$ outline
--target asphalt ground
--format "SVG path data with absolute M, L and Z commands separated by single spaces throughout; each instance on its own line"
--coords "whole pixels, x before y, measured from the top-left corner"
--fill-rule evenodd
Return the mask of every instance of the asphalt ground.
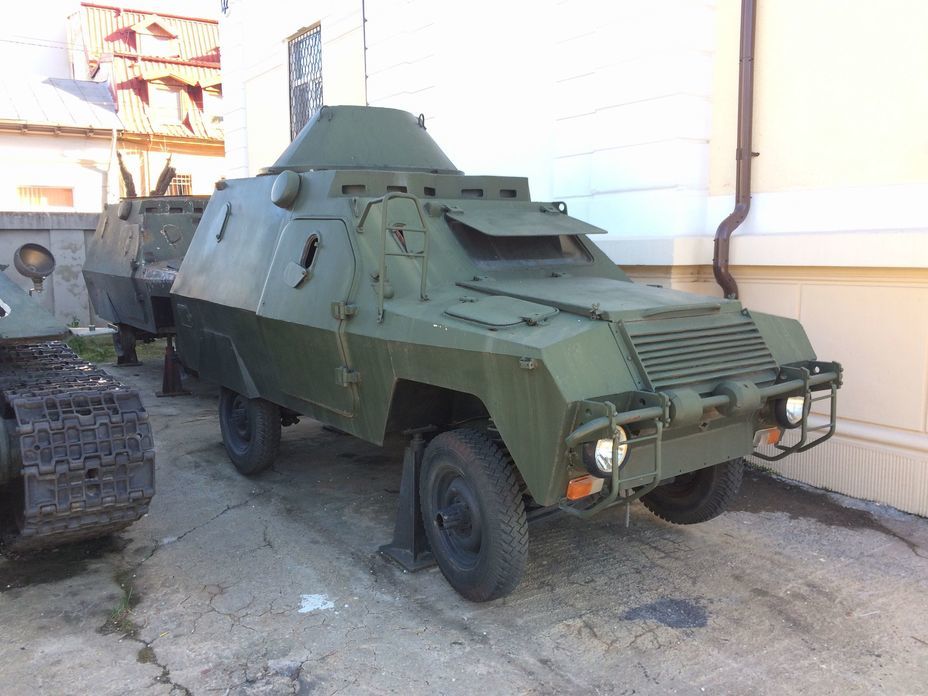
M 523 581 L 511 596 L 485 605 L 471 604 L 452 591 L 436 568 L 408 574 L 378 554 L 378 546 L 390 540 L 401 472 L 401 448 L 379 449 L 306 420 L 284 431 L 280 457 L 274 468 L 251 480 L 236 474 L 221 446 L 215 388 L 190 380 L 191 397 L 157 399 L 161 365 L 151 359 L 143 367 L 113 369 L 120 378 L 142 390 L 154 428 L 157 447 L 157 494 L 148 515 L 119 536 L 29 558 L 0 557 L 0 694 L 381 694 L 615 693 L 620 694 L 928 694 L 928 521 L 899 511 L 812 490 L 752 470 L 730 512 L 706 524 L 675 528 L 634 504 L 626 528 L 624 509 L 612 509 L 588 522 L 557 514 L 531 523 L 529 563 Z

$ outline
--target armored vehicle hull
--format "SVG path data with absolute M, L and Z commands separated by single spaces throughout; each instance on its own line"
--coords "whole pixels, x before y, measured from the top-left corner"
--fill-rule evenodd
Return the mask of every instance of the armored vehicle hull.
M 371 442 L 381 443 L 392 433 L 414 433 L 404 475 L 404 503 L 410 506 L 443 573 L 457 590 L 472 600 L 488 600 L 512 591 L 526 559 L 526 510 L 556 505 L 580 517 L 639 497 L 654 513 L 679 524 L 703 521 L 720 513 L 740 482 L 742 457 L 796 427 L 802 436 L 775 456 L 806 449 L 816 443 L 807 424 L 812 395 L 823 390 L 833 408 L 841 367 L 818 361 L 798 321 L 748 311 L 739 303 L 633 284 L 589 238 L 603 231 L 569 216 L 563 202 L 532 202 L 524 178 L 464 176 L 427 136 L 422 119 L 388 109 L 337 107 L 323 109 L 264 176 L 232 181 L 213 195 L 173 287 L 179 349 L 185 362 L 224 388 L 219 410 L 226 449 L 239 470 L 253 474 L 274 460 L 281 422 L 303 413 Z M 426 544 L 413 533 L 412 547 L 390 554 L 415 566 L 427 557 Z
M 89 243 L 83 273 L 89 296 L 96 315 L 117 326 L 118 332 L 115 337 L 119 363 L 124 364 L 136 362 L 134 347 L 136 341 L 175 334 L 174 319 L 170 298 L 170 288 L 208 201 L 208 196 L 152 196 L 123 199 L 120 203 L 108 205 L 101 215 L 95 233 Z
M 137 393 L 78 356 L 62 341 L 69 331 L 4 274 L 0 273 L 0 410 L 0 516 L 2 520 L 4 549 L 18 552 L 31 551 L 102 536 L 127 527 L 146 513 L 154 491 L 154 449 L 147 414 Z

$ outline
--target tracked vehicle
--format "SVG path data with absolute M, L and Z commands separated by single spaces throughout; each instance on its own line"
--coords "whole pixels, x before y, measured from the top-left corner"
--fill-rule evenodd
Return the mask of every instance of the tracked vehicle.
M 125 198 L 118 203 L 107 205 L 100 217 L 95 233 L 88 243 L 83 273 L 89 296 L 97 316 L 113 324 L 117 330 L 114 339 L 118 365 L 137 365 L 136 342 L 174 335 L 174 320 L 170 297 L 170 288 L 208 201 L 208 196 L 152 196 Z
M 25 244 L 14 255 L 15 268 L 35 282 L 29 295 L 4 274 L 0 273 L 0 473 L 0 512 L 4 551 L 28 552 L 106 535 L 125 528 L 146 513 L 154 491 L 154 450 L 149 420 L 138 393 L 81 358 L 63 342 L 69 330 L 41 306 L 32 295 L 41 292 L 43 280 L 55 269 L 52 253 L 37 244 Z
M 213 194 L 172 288 L 180 354 L 204 378 L 221 384 L 220 425 L 228 456 L 243 474 L 256 474 L 274 461 L 283 425 L 302 413 L 375 444 L 400 433 L 409 438 L 394 539 L 383 551 L 413 570 L 435 560 L 453 587 L 468 599 L 483 601 L 503 596 L 517 585 L 527 556 L 527 516 L 555 507 L 582 517 L 637 499 L 665 520 L 683 524 L 701 522 L 721 513 L 740 485 L 743 456 L 781 457 L 810 448 L 832 434 L 840 365 L 819 361 L 798 321 L 747 311 L 740 303 L 634 284 L 591 240 L 602 230 L 568 215 L 565 203 L 531 201 L 526 178 L 463 175 L 428 135 L 423 118 L 391 109 L 333 106 L 316 115 L 275 163 L 257 177 L 227 181 Z M 809 425 L 811 401 L 827 401 L 825 427 Z M 785 430 L 796 431 L 788 445 L 779 442 Z

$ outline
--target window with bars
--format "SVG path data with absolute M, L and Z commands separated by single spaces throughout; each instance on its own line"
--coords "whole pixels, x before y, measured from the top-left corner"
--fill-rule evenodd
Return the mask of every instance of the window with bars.
M 322 63 L 321 54 L 321 26 L 318 25 L 289 40 L 289 70 L 291 141 L 309 120 L 323 105 Z
M 186 196 L 192 194 L 192 174 L 187 174 L 175 173 L 175 174 L 168 188 L 167 195 L 172 196 Z

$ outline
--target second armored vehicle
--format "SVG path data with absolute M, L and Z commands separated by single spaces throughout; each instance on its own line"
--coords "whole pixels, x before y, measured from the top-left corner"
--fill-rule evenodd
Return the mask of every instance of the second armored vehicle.
M 135 341 L 173 335 L 174 321 L 170 298 L 170 289 L 208 201 L 208 196 L 149 196 L 124 199 L 118 203 L 107 205 L 99 219 L 96 231 L 89 241 L 83 272 L 90 299 L 97 315 L 116 326 L 117 333 L 114 337 L 118 364 L 137 364 Z
M 150 424 L 139 394 L 81 358 L 63 342 L 69 329 L 0 271 L 0 498 L 0 517 L 4 530 L 4 548 L 17 552 L 31 551 L 102 536 L 125 528 L 146 513 L 154 491 L 154 449 Z M 36 293 L 55 266 L 51 252 L 36 244 L 27 244 L 16 251 L 14 262 L 18 271 L 34 280 Z
M 323 107 L 274 164 L 258 177 L 227 181 L 211 198 L 173 287 L 179 349 L 185 363 L 222 387 L 219 408 L 223 439 L 230 458 L 241 473 L 255 474 L 273 462 L 282 426 L 302 413 L 371 442 L 382 443 L 391 433 L 410 435 L 396 541 L 386 552 L 414 568 L 433 556 L 451 585 L 468 599 L 484 601 L 505 595 L 517 585 L 527 558 L 527 511 L 552 505 L 584 517 L 615 504 L 639 499 L 656 515 L 682 525 L 708 520 L 722 512 L 740 486 L 743 457 L 794 428 L 801 434 L 790 444 L 781 444 L 777 457 L 809 448 L 833 432 L 835 396 L 842 372 L 836 363 L 819 362 L 799 322 L 746 310 L 740 303 L 634 284 L 589 238 L 604 231 L 569 216 L 563 202 L 532 202 L 525 178 L 463 175 L 428 135 L 422 118 L 388 108 Z M 831 417 L 815 439 L 808 420 L 814 398 L 828 399 Z M 428 545 L 415 532 L 423 524 Z

